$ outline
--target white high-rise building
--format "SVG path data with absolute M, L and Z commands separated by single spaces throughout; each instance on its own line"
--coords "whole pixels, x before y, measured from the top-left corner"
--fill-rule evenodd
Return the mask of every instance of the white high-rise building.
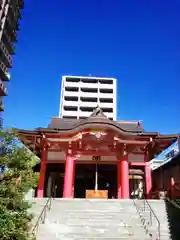
M 117 109 L 116 104 L 116 78 L 93 77 L 73 76 L 62 76 L 61 94 L 60 105 L 59 117 L 63 118 L 74 119 L 84 119 L 90 116 L 95 108 L 98 106 L 102 109 L 104 114 L 111 120 L 116 120 Z

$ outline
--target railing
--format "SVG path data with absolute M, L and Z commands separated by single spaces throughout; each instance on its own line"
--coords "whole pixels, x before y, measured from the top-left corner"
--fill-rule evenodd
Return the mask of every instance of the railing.
M 37 232 L 40 224 L 44 224 L 45 222 L 46 217 L 47 213 L 47 210 L 48 212 L 51 208 L 52 200 L 51 196 L 50 199 L 49 197 L 41 212 L 36 222 L 35 227 L 34 225 L 32 232 L 34 236 Z
M 142 199 L 143 203 L 143 207 L 142 205 L 138 206 L 137 202 L 141 200 L 137 200 L 133 199 L 133 201 L 136 207 L 138 213 L 145 229 L 148 234 L 154 239 L 153 233 L 151 232 L 153 225 L 153 219 L 155 219 L 156 225 L 155 239 L 158 240 L 160 240 L 160 222 L 158 218 L 150 205 L 146 198 L 143 196 L 144 198 Z M 148 211 L 147 213 L 147 209 L 148 207 Z

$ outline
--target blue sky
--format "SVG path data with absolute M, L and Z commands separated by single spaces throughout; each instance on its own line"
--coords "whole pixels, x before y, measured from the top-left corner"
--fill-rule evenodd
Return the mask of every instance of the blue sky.
M 5 126 L 32 129 L 38 127 L 46 127 L 51 117 L 58 115 L 59 110 L 61 79 L 61 75 L 86 75 L 112 77 L 118 78 L 118 119 L 135 120 L 142 120 L 147 131 L 159 131 L 163 133 L 179 133 L 180 121 L 180 113 L 179 109 L 180 97 L 180 30 L 180 4 L 178 0 L 171 1 L 167 0 L 146 1 L 118 0 L 77 0 L 71 1 L 55 0 L 45 4 L 45 0 L 25 0 L 25 4 L 17 48 L 11 79 L 9 86 L 9 96 L 5 98 Z

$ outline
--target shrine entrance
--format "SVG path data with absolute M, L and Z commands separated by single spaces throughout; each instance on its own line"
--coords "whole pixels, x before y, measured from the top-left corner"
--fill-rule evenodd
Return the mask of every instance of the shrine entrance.
M 63 194 L 64 175 L 64 163 L 54 163 L 52 164 L 48 164 L 48 166 L 46 172 L 45 189 L 45 197 L 49 197 L 62 198 Z
M 108 193 L 108 198 L 116 198 L 117 196 L 117 166 L 112 164 L 76 164 L 75 171 L 74 192 L 74 197 L 77 198 L 86 198 L 86 191 L 89 190 L 106 190 Z

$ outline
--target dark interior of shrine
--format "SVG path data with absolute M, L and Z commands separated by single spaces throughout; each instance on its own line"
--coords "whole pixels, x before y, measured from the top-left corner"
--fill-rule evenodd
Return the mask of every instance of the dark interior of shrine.
M 104 164 L 98 164 L 96 168 L 96 164 L 76 164 L 75 168 L 74 191 L 74 197 L 77 198 L 85 198 L 86 196 L 86 190 L 93 190 L 95 189 L 96 177 L 96 169 L 97 171 L 97 176 L 98 190 L 108 190 L 108 198 L 116 198 L 117 196 L 117 169 L 116 165 Z M 63 194 L 64 173 L 65 167 L 63 163 L 51 163 L 53 164 L 48 164 L 46 172 L 45 185 L 45 197 L 57 197 L 61 198 Z
M 96 170 L 97 172 L 97 180 L 98 190 L 108 190 L 108 198 L 117 198 L 117 166 L 112 164 L 96 164 L 80 164 L 79 163 L 75 165 L 74 191 L 74 198 L 86 198 L 86 190 L 95 190 L 96 180 Z M 63 194 L 64 175 L 65 167 L 65 163 L 53 163 L 47 165 L 45 180 L 45 185 L 44 190 L 45 188 L 44 197 L 51 197 L 62 198 Z M 143 173 L 143 168 L 134 166 L 132 170 L 132 167 L 129 172 L 129 176 L 130 198 L 133 198 L 132 194 L 138 187 L 139 181 L 142 180 L 145 184 Z M 37 164 L 34 169 L 35 173 L 40 171 L 40 164 Z M 144 184 L 144 191 L 146 186 Z
M 95 189 L 96 181 L 96 169 L 97 171 L 97 180 L 98 190 L 108 190 L 108 198 L 116 198 L 117 194 L 117 169 L 116 165 L 104 164 L 93 164 L 78 164 L 76 165 L 75 174 L 75 182 L 74 197 L 77 198 L 85 198 L 86 196 L 86 190 L 93 190 Z
M 45 197 L 51 197 L 62 198 L 63 194 L 64 174 L 65 168 L 65 167 L 64 163 L 53 163 L 47 165 L 46 173 L 45 184 Z

